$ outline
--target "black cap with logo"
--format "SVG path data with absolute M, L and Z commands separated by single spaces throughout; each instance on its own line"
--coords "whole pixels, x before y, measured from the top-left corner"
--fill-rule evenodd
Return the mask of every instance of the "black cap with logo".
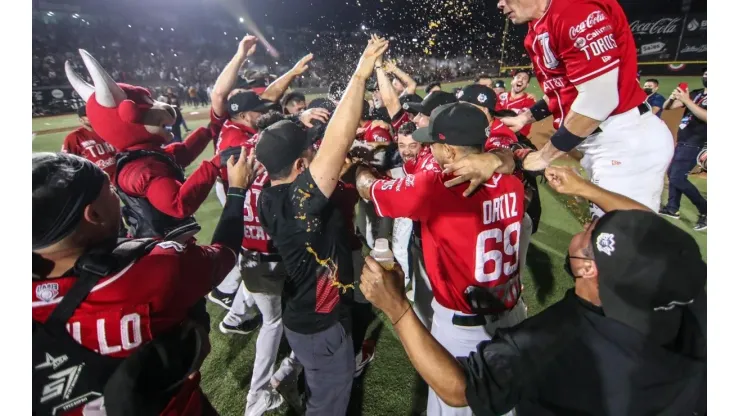
M 421 103 L 409 102 L 403 104 L 403 109 L 408 112 L 414 114 L 420 113 L 427 116 L 430 116 L 433 110 L 438 107 L 445 104 L 453 103 L 457 101 L 456 97 L 452 93 L 441 91 L 436 91 L 427 95 Z
M 280 107 L 278 103 L 263 99 L 257 94 L 251 91 L 243 91 L 232 95 L 228 100 L 228 109 L 229 115 L 233 117 L 242 112 L 252 111 L 251 112 L 265 113 L 271 110 L 279 111 Z
M 469 103 L 487 108 L 492 112 L 495 110 L 498 99 L 495 92 L 490 88 L 484 85 L 476 84 L 472 84 L 465 87 L 457 93 L 457 97 L 459 101 Z
M 696 241 L 689 234 L 652 212 L 636 210 L 609 212 L 599 219 L 593 230 L 592 241 L 596 266 L 598 270 L 599 294 L 605 316 L 623 323 L 635 329 L 657 344 L 663 345 L 674 340 L 678 334 L 687 312 L 692 314 L 692 305 L 704 302 L 707 268 Z
M 496 80 L 493 87 L 496 88 L 500 88 L 504 89 L 506 88 L 505 83 L 503 80 Z
M 414 140 L 421 143 L 442 143 L 454 146 L 483 146 L 487 139 L 486 130 L 489 124 L 484 113 L 469 103 L 460 103 L 456 102 L 439 106 L 432 112 L 428 127 L 418 129 L 411 135 Z
M 283 120 L 272 125 L 260 133 L 260 138 L 255 149 L 255 156 L 258 161 L 263 164 L 269 175 L 280 171 L 288 166 L 298 159 L 305 150 L 312 146 L 312 141 L 309 137 L 307 131 L 297 124 L 289 120 Z

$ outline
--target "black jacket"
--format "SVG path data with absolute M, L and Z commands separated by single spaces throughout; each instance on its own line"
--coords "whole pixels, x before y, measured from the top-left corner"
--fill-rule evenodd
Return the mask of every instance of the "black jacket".
M 642 334 L 623 324 L 604 316 L 600 309 L 580 299 L 570 289 L 562 300 L 541 313 L 515 327 L 498 331 L 493 341 L 481 343 L 471 356 L 460 360 L 465 369 L 467 381 L 466 397 L 471 408 L 477 416 L 502 414 L 516 406 L 519 416 L 579 415 L 619 416 L 664 415 L 702 415 L 706 413 L 706 302 L 696 302 L 697 313 L 684 313 L 684 324 L 674 345 L 663 347 L 651 343 Z

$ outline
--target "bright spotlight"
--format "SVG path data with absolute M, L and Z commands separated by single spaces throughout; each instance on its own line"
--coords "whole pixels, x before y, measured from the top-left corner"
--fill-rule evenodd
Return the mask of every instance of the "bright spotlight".
M 240 17 L 239 20 L 240 23 L 244 23 L 244 18 L 242 17 Z

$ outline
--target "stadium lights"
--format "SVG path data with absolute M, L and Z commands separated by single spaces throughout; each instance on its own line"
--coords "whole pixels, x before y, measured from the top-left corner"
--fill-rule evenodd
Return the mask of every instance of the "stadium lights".
M 164 30 L 161 26 L 160 29 L 162 32 Z
M 177 57 L 177 54 L 175 52 L 174 57 Z
M 240 23 L 244 23 L 244 18 L 242 17 L 240 17 L 239 20 Z
M 170 28 L 171 31 L 174 31 L 174 28 Z
M 71 16 L 75 19 L 79 18 L 79 15 L 75 13 L 76 14 L 74 14 Z
M 235 40 L 239 40 L 239 38 L 237 37 L 235 37 Z
M 47 15 L 50 16 L 54 16 L 54 12 L 49 11 L 48 13 L 47 11 Z
M 224 32 L 224 35 L 227 35 L 227 32 Z
M 132 25 L 128 24 L 128 27 L 131 28 L 132 28 Z
M 419 40 L 417 38 L 413 38 L 412 40 L 413 42 L 417 42 Z
M 151 56 L 154 56 L 154 53 L 150 53 Z
M 361 30 L 363 31 L 367 30 L 367 28 L 364 24 L 362 25 L 361 26 Z

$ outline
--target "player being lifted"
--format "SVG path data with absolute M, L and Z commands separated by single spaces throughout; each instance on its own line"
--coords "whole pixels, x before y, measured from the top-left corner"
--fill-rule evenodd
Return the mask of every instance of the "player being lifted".
M 581 162 L 594 183 L 604 188 L 627 196 L 657 211 L 659 207 L 665 172 L 672 156 L 672 137 L 670 132 L 645 102 L 646 95 L 637 81 L 637 62 L 635 43 L 626 17 L 617 0 L 498 0 L 498 8 L 515 24 L 529 24 L 529 30 L 524 44 L 532 60 L 534 71 L 546 97 L 515 117 L 501 119 L 515 131 L 552 114 L 556 132 L 543 148 L 526 156 L 522 164 L 526 170 L 541 171 L 562 154 L 576 148 L 585 154 Z M 603 211 L 592 205 L 592 215 L 602 215 Z

